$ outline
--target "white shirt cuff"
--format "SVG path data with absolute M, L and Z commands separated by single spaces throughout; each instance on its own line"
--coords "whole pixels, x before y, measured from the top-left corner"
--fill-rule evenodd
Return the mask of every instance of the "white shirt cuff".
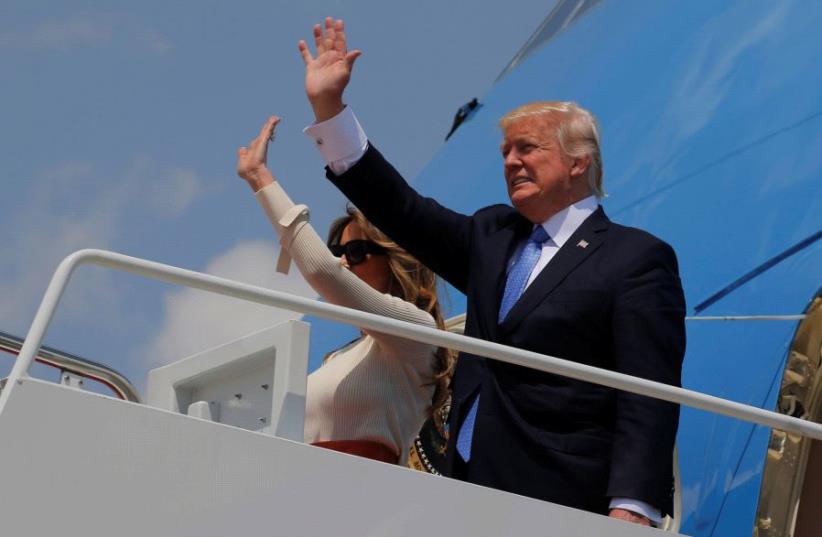
M 657 525 L 661 523 L 662 519 L 660 510 L 655 508 L 648 503 L 628 498 L 615 497 L 610 500 L 609 509 L 623 509 L 646 517 Z
M 334 174 L 339 175 L 347 171 L 363 157 L 368 145 L 368 140 L 360 124 L 350 107 L 346 106 L 338 115 L 325 121 L 310 125 L 302 131 L 312 140 L 327 164 Z

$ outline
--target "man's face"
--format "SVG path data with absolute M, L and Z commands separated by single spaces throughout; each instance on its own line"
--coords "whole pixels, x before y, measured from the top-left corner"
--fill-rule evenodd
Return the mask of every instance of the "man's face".
M 504 174 L 509 196 L 514 207 L 524 216 L 536 224 L 542 222 L 566 207 L 591 193 L 583 173 L 587 168 L 587 160 L 581 163 L 579 159 L 571 159 L 563 154 L 555 135 L 556 130 L 554 121 L 548 114 L 522 118 L 507 127 L 505 131 L 501 149 L 504 160 Z

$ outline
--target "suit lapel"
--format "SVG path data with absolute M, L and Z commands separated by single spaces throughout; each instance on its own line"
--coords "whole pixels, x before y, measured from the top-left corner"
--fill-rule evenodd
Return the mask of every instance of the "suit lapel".
M 473 293 L 473 307 L 478 317 L 470 321 L 465 334 L 491 341 L 499 341 L 498 309 L 505 285 L 507 264 L 521 238 L 527 237 L 532 225 L 527 219 L 512 211 L 510 223 L 481 238 L 480 248 L 481 260 L 475 269 L 479 271 L 477 275 L 476 289 Z M 454 377 L 453 390 L 452 415 L 468 410 L 460 409 L 460 405 L 471 399 L 470 395 L 476 391 L 484 375 L 485 359 L 477 357 L 458 361 Z
M 590 215 L 557 252 L 548 264 L 526 290 L 511 310 L 501 326 L 504 331 L 510 331 L 554 290 L 569 274 L 595 251 L 604 241 L 606 237 L 606 231 L 610 222 L 600 206 L 595 212 Z

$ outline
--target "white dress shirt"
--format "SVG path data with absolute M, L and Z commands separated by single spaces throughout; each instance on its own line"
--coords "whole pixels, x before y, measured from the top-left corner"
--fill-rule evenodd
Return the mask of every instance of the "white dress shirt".
M 579 201 L 557 213 L 544 222 L 540 224 L 548 235 L 549 239 L 543 243 L 540 256 L 526 283 L 526 289 L 546 266 L 558 251 L 579 227 L 598 207 L 596 197 L 592 195 Z M 517 247 L 508 264 L 508 271 L 512 267 L 526 243 L 524 239 Z
M 350 107 L 345 107 L 340 114 L 323 122 L 312 124 L 305 128 L 304 132 L 312 141 L 333 173 L 339 175 L 347 171 L 362 158 L 368 147 L 368 138 Z M 540 257 L 526 284 L 527 288 L 581 224 L 598 208 L 595 196 L 590 196 L 564 209 L 541 224 L 550 237 L 543 245 Z M 627 498 L 613 497 L 608 507 L 627 510 L 645 516 L 658 525 L 661 521 L 661 511 L 645 502 Z M 522 241 L 509 262 L 508 269 L 518 256 L 518 252 L 524 247 L 525 241 Z

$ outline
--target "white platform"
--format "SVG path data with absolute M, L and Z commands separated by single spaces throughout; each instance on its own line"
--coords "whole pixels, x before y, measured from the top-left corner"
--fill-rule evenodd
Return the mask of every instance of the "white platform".
M 254 536 L 373 537 L 437 535 L 483 537 L 487 536 L 638 537 L 645 535 L 672 535 L 596 515 L 448 479 L 330 451 L 279 438 L 37 380 L 5 387 L 12 392 L 0 415 L 0 536 L 39 537 L 50 535 L 164 537 Z
M 309 325 L 303 321 L 291 320 L 256 332 L 149 372 L 146 401 L 149 406 L 204 418 L 254 431 L 268 433 L 282 438 L 303 441 L 306 382 L 306 374 L 308 367 Z

